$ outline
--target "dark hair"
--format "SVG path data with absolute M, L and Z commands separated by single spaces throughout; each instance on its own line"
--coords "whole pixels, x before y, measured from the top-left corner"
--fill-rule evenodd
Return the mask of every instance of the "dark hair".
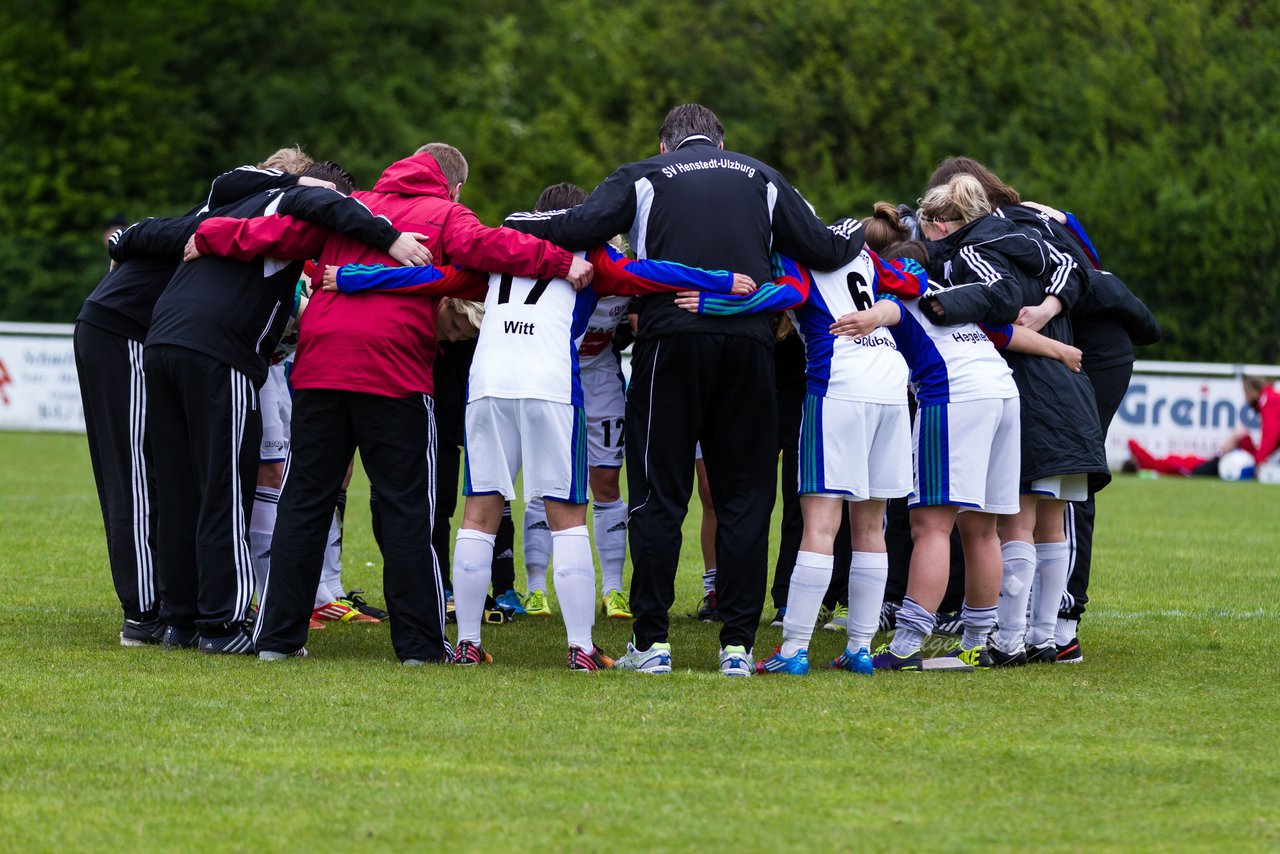
M 926 190 L 947 184 L 957 174 L 968 174 L 975 178 L 982 186 L 988 200 L 994 209 L 1013 204 L 1020 204 L 1022 200 L 1017 190 L 1001 181 L 998 176 L 979 161 L 965 156 L 957 156 L 941 160 L 930 177 Z
M 359 189 L 354 178 L 344 168 L 332 161 L 324 161 L 313 164 L 302 175 L 332 182 L 337 190 L 345 194 L 349 194 Z
M 914 240 L 905 240 L 888 247 L 883 253 L 879 253 L 886 260 L 906 258 L 916 261 L 923 266 L 928 266 L 929 259 L 927 248 L 923 242 Z
M 538 212 L 563 210 L 578 206 L 584 202 L 588 196 L 587 192 L 577 185 L 567 182 L 563 182 L 546 187 L 539 196 L 534 209 Z
M 118 229 L 126 227 L 129 223 L 127 219 L 122 214 L 116 214 L 105 220 L 103 224 L 103 230 L 112 229 Z
M 695 103 L 677 106 L 668 113 L 659 130 L 658 136 L 669 152 L 675 150 L 680 144 L 691 136 L 700 135 L 707 137 L 714 146 L 723 142 L 724 128 L 714 113 L 704 106 Z
M 910 238 L 910 230 L 901 222 L 902 212 L 890 203 L 884 201 L 875 203 L 873 216 L 862 219 L 867 247 L 878 254 L 883 255 L 888 248 Z

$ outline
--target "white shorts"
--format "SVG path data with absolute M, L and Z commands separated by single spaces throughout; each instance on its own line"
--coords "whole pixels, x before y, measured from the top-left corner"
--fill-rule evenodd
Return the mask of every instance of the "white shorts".
M 260 462 L 284 462 L 288 456 L 290 447 L 290 428 L 292 401 L 287 379 L 286 362 L 269 367 L 267 378 L 260 392 L 261 413 L 263 425 L 260 453 Z
M 603 369 L 590 369 L 581 371 L 581 381 L 584 397 L 588 442 L 588 463 L 590 467 L 621 468 L 624 458 L 625 382 L 620 370 L 609 370 L 617 367 L 615 363 Z
M 587 503 L 587 432 L 583 408 L 569 404 L 536 399 L 511 399 L 483 397 L 467 404 L 465 415 L 465 456 L 463 486 L 464 495 L 500 494 L 507 500 L 515 500 L 515 477 L 523 470 L 523 501 L 542 498 L 578 504 Z
M 800 472 L 799 493 L 803 495 L 824 495 L 852 501 L 881 500 L 906 496 L 912 489 L 912 442 L 909 410 L 906 404 L 883 404 L 842 400 L 808 394 L 804 400 L 799 450 Z
M 913 431 L 915 454 L 915 484 L 908 503 L 910 507 L 953 505 L 994 514 L 1011 515 L 1019 513 L 1020 453 L 1020 403 L 1018 398 L 979 400 L 919 407 Z
M 1089 494 L 1089 479 L 1087 474 L 1081 473 L 1052 476 L 1031 481 L 1029 494 L 1072 502 L 1088 500 Z

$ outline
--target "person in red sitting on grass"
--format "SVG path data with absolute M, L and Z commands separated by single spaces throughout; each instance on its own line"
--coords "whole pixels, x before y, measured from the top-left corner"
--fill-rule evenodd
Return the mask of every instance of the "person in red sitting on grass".
M 1223 455 L 1235 450 L 1240 450 L 1252 455 L 1255 466 L 1261 466 L 1274 456 L 1280 448 L 1280 394 L 1273 384 L 1260 377 L 1245 375 L 1242 379 L 1246 403 L 1258 413 L 1261 423 L 1261 434 L 1256 444 L 1245 427 L 1237 428 L 1215 457 L 1207 458 L 1195 455 L 1169 455 L 1156 457 L 1132 439 L 1128 443 L 1132 459 L 1128 465 L 1134 470 L 1140 469 L 1181 476 L 1220 476 L 1219 465 Z

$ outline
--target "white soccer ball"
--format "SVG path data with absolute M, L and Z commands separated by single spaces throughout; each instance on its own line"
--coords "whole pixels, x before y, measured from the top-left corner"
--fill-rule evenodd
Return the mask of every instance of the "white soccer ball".
M 1219 461 L 1219 475 L 1222 480 L 1229 481 L 1252 480 L 1255 474 L 1255 461 L 1253 455 L 1241 449 L 1237 449 L 1224 454 Z

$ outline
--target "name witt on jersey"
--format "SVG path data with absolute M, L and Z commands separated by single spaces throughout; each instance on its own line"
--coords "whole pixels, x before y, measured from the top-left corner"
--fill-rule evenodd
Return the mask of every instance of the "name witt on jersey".
M 509 334 L 534 335 L 534 323 L 508 320 L 504 321 L 504 333 Z

